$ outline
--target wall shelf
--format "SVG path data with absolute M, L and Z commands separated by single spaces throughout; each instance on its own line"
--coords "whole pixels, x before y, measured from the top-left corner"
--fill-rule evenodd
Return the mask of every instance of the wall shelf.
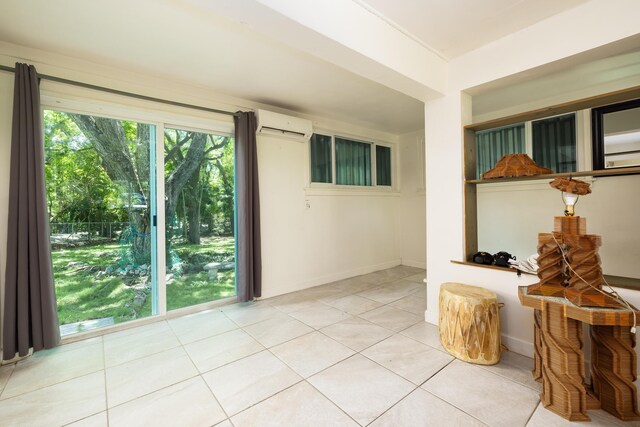
M 482 184 L 519 181 L 534 180 L 550 180 L 559 177 L 592 177 L 622 175 L 627 175 L 640 174 L 640 167 L 629 167 L 627 168 L 621 168 L 587 171 L 548 174 L 529 176 L 513 177 L 486 179 L 475 179 L 465 180 L 465 183 L 470 184 Z
M 634 290 L 640 290 L 640 279 L 609 275 L 605 274 L 603 275 L 608 284 L 613 287 Z M 490 269 L 516 274 L 519 272 L 514 268 L 503 267 L 492 265 L 488 265 L 465 261 L 450 260 L 450 263 L 474 267 Z M 535 274 L 521 271 L 521 274 L 536 276 Z
M 484 268 L 502 271 L 512 273 L 517 275 L 519 270 L 514 268 L 504 267 L 492 265 L 480 264 L 472 262 L 464 261 L 450 260 L 450 262 L 455 264 L 464 265 L 475 267 Z M 527 273 L 522 271 L 520 271 L 521 274 L 525 274 L 532 275 L 531 273 Z
M 464 215 L 465 259 L 478 251 L 478 226 L 477 197 L 478 185 L 493 183 L 544 180 L 549 180 L 559 177 L 599 177 L 640 174 L 640 167 L 615 168 L 601 170 L 539 175 L 530 177 L 521 177 L 499 178 L 486 180 L 476 179 L 476 141 L 475 134 L 479 131 L 543 118 L 575 111 L 588 109 L 630 100 L 640 98 L 640 85 L 629 88 L 551 106 L 510 116 L 468 125 L 463 127 L 464 171 Z M 640 286 L 640 282 L 635 286 Z

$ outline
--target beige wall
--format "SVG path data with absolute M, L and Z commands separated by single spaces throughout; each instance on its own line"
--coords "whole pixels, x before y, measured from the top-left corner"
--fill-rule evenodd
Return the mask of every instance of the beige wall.
M 4 288 L 6 265 L 7 235 L 7 228 L 8 202 L 9 196 L 8 191 L 11 129 L 13 96 L 13 74 L 0 71 L 0 331 L 2 331 L 2 315 L 4 307 Z M 0 349 L 2 342 L 0 333 Z
M 334 189 L 309 188 L 307 183 L 308 143 L 258 136 L 258 155 L 261 203 L 263 271 L 263 297 L 268 297 L 400 264 L 402 251 L 398 241 L 399 227 L 400 194 L 396 192 L 356 190 L 356 192 Z
M 537 236 L 538 232 L 550 232 L 553 228 L 553 216 L 563 216 L 564 207 L 559 191 L 549 187 L 548 181 L 513 185 L 488 184 L 478 188 L 478 249 L 494 253 L 504 249 L 522 259 L 536 252 Z M 576 214 L 587 218 L 587 232 L 602 235 L 602 245 L 600 254 L 605 274 L 627 277 L 640 278 L 640 226 L 638 226 L 638 217 L 640 210 L 640 198 L 636 196 L 639 176 L 622 176 L 620 177 L 601 177 L 591 181 L 592 194 L 580 198 L 576 206 Z
M 400 237 L 402 264 L 423 268 L 426 268 L 426 211 L 424 155 L 424 131 L 401 135 L 399 147 L 401 161 L 400 228 Z

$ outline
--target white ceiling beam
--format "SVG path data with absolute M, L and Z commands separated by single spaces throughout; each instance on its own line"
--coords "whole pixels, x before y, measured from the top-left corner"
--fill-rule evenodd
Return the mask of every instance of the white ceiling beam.
M 190 0 L 195 3 L 227 18 L 246 25 L 249 29 L 262 33 L 291 47 L 339 66 L 347 70 L 422 101 L 438 97 L 446 92 L 447 78 L 447 62 L 433 51 L 422 45 L 355 1 L 333 0 Z

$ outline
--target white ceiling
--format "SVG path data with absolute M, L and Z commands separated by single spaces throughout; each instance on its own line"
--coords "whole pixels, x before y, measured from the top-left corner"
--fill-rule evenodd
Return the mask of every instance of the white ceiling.
M 478 48 L 585 2 L 588 0 L 357 0 L 367 6 L 398 28 L 410 35 L 445 58 L 450 59 Z
M 417 130 L 423 127 L 423 106 L 421 102 L 320 59 L 307 52 L 302 52 L 252 30 L 250 26 L 235 22 L 197 6 L 198 1 L 180 0 L 112 0 L 106 1 L 68 0 L 63 1 L 37 0 L 1 0 L 0 5 L 0 41 L 35 48 L 156 77 L 207 88 L 226 95 L 396 134 Z M 586 0 L 364 0 L 359 3 L 446 58 L 456 56 L 581 3 Z M 252 0 L 244 0 L 244 4 L 265 7 Z

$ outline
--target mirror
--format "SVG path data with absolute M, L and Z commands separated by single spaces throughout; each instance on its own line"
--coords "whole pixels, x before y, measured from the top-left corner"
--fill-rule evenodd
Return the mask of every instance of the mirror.
M 592 109 L 593 166 L 594 170 L 640 166 L 640 99 L 600 107 Z

